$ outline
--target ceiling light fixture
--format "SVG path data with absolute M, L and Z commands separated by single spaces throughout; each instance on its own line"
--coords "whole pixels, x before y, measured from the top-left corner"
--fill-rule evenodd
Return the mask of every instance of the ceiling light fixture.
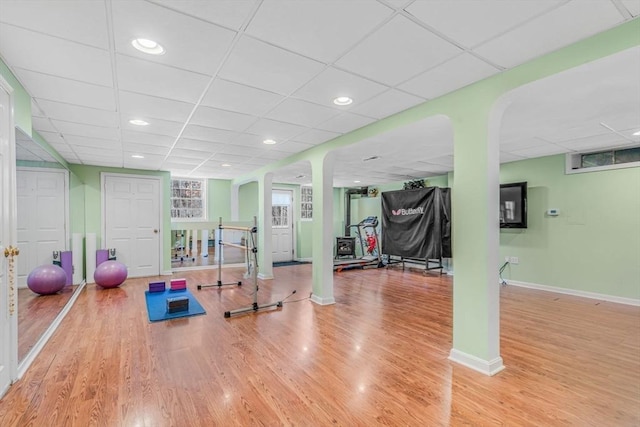
M 153 40 L 141 38 L 138 38 L 131 41 L 132 46 L 141 52 L 153 55 L 161 55 L 165 53 L 165 50 L 163 46 Z
M 129 122 L 130 124 L 138 126 L 145 126 L 149 125 L 149 123 L 143 120 L 139 119 L 133 119 L 129 120 Z
M 635 132 L 631 135 L 636 136 L 640 136 L 640 130 Z
M 263 143 L 268 145 L 272 145 L 276 144 L 276 141 L 272 139 L 265 139 L 263 142 Z
M 144 157 L 144 156 L 138 154 L 135 154 L 131 155 L 132 158 L 141 159 L 145 158 Z
M 343 106 L 350 105 L 353 101 L 354 100 L 349 97 L 345 96 L 341 96 L 334 99 L 333 102 L 336 105 Z
M 231 165 L 227 163 L 225 163 L 220 166 L 224 167 L 230 167 Z
M 354 180 L 354 183 L 359 183 L 362 181 L 358 180 Z

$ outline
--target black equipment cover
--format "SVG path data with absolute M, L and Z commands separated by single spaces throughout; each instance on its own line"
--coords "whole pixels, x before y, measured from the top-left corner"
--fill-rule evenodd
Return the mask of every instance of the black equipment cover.
M 383 254 L 401 256 L 407 258 L 434 259 L 451 257 L 451 204 L 449 188 L 428 187 L 419 189 L 391 191 L 381 193 L 382 201 L 382 231 L 381 248 Z

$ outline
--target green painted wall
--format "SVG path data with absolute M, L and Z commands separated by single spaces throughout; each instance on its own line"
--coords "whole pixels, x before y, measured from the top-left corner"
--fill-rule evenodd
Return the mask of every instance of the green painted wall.
M 87 233 L 96 233 L 98 247 L 101 247 L 102 240 L 101 231 L 102 209 L 102 200 L 100 184 L 100 175 L 102 172 L 123 174 L 129 174 L 151 176 L 158 176 L 162 178 L 161 190 L 162 194 L 162 224 L 163 240 L 162 244 L 164 257 L 162 265 L 162 271 L 170 271 L 171 267 L 171 244 L 170 195 L 170 172 L 116 168 L 71 164 L 70 169 L 85 185 L 84 201 L 85 211 L 85 228 Z
M 253 221 L 253 217 L 258 215 L 258 184 L 256 181 L 252 181 L 240 186 L 238 190 L 238 206 L 239 204 L 238 219 L 241 221 Z
M 32 135 L 31 98 L 8 68 L 4 62 L 0 58 L 0 76 L 13 88 L 14 112 L 14 122 L 16 127 L 20 128 L 23 132 L 29 136 L 33 136 Z
M 528 228 L 523 230 L 500 230 L 500 249 L 501 261 L 506 256 L 517 256 L 520 264 L 509 266 L 503 275 L 506 279 L 636 299 L 640 299 L 640 167 L 614 170 L 565 175 L 565 156 L 553 156 L 504 164 L 501 168 L 501 183 L 528 181 Z M 561 214 L 555 218 L 544 215 L 548 208 L 558 208 Z

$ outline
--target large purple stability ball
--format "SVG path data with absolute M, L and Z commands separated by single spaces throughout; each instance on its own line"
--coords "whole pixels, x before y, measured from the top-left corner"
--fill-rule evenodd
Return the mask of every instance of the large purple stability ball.
M 27 278 L 27 284 L 30 290 L 41 295 L 47 295 L 54 294 L 60 291 L 64 288 L 67 278 L 66 273 L 60 266 L 52 264 L 38 266 L 31 271 Z
M 95 270 L 94 277 L 95 283 L 104 288 L 114 288 L 120 286 L 126 279 L 128 274 L 126 266 L 122 263 L 117 261 L 112 260 L 110 261 L 106 261 L 100 264 Z

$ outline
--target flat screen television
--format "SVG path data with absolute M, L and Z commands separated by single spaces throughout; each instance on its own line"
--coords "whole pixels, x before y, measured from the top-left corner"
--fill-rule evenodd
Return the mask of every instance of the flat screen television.
M 519 183 L 500 184 L 500 228 L 507 228 L 522 229 L 527 228 L 527 182 L 517 182 Z

